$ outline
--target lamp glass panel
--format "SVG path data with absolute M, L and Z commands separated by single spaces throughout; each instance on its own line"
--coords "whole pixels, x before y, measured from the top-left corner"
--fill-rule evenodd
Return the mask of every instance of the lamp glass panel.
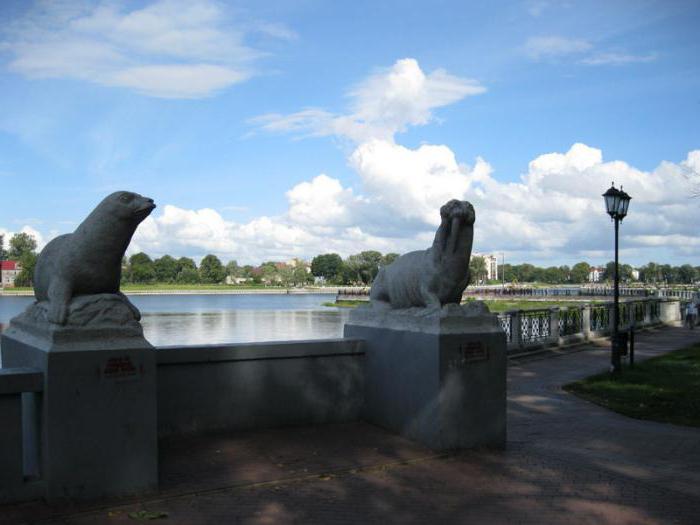
M 626 216 L 629 204 L 629 203 L 631 199 L 627 194 L 623 192 L 623 193 L 620 200 L 620 208 L 619 215 L 622 217 Z
M 619 197 L 620 195 L 618 190 L 614 188 L 610 188 L 605 194 L 603 194 L 605 202 L 606 208 L 607 213 L 612 215 L 617 213 L 619 202 Z

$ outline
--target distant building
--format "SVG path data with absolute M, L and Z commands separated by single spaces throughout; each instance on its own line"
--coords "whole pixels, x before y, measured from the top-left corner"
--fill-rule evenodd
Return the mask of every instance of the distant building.
M 598 267 L 591 267 L 589 271 L 588 281 L 593 283 L 600 282 L 602 279 L 606 268 Z
M 499 280 L 498 267 L 498 259 L 496 255 L 490 254 L 491 255 L 475 253 L 472 256 L 482 257 L 484 259 L 486 267 L 486 280 Z
M 234 277 L 230 275 L 227 275 L 225 279 L 225 283 L 229 285 L 234 285 L 232 284 L 238 285 L 243 284 L 249 281 L 250 280 L 249 278 L 241 277 Z
M 4 260 L 6 261 L 0 261 L 0 286 L 8 288 L 15 286 L 15 280 L 17 276 L 21 271 L 21 263 L 18 261 Z
M 639 280 L 640 274 L 639 270 L 635 269 L 633 269 L 631 273 L 632 279 L 636 281 L 638 281 Z

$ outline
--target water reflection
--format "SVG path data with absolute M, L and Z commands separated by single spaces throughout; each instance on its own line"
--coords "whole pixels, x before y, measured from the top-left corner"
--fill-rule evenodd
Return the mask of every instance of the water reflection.
M 175 345 L 210 344 L 236 342 L 244 342 L 341 337 L 343 324 L 347 317 L 348 311 L 330 310 L 328 311 L 251 310 L 243 310 L 213 313 L 181 314 L 144 314 L 142 322 L 147 339 L 156 346 Z
M 155 346 L 206 344 L 341 337 L 344 323 L 349 315 L 349 310 L 325 307 L 322 302 L 333 301 L 333 296 L 318 294 L 302 295 L 195 295 L 135 296 L 129 297 L 142 312 L 142 323 L 146 338 Z M 34 298 L 5 296 L 0 298 L 0 329 L 30 304 Z

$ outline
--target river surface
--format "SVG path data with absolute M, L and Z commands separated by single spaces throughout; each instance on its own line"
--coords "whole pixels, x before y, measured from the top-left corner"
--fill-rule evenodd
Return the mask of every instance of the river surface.
M 264 341 L 312 339 L 342 337 L 343 325 L 349 314 L 347 309 L 323 306 L 323 302 L 331 302 L 336 298 L 331 294 L 303 294 L 281 295 L 253 294 L 249 295 L 137 295 L 128 297 L 141 311 L 145 337 L 155 346 L 188 345 Z M 0 330 L 8 324 L 10 319 L 25 309 L 35 298 L 27 296 L 0 296 Z

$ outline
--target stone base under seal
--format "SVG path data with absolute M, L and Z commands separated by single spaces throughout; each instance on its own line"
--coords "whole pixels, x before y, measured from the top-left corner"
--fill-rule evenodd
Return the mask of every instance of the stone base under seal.
M 438 310 L 429 311 L 419 308 L 395 310 L 370 306 L 357 308 L 351 315 L 344 331 L 345 337 L 356 337 L 366 340 L 366 383 L 364 416 L 368 421 L 401 434 L 436 450 L 482 447 L 504 448 L 506 439 L 506 344 L 505 335 L 496 318 L 483 303 L 475 302 L 468 305 L 447 305 Z
M 70 305 L 68 320 L 64 326 L 51 323 L 46 320 L 47 303 L 34 303 L 23 313 L 14 318 L 2 336 L 2 367 L 34 367 L 44 372 L 44 386 L 40 404 L 40 429 L 39 474 L 45 486 L 45 498 L 50 501 L 89 499 L 156 491 L 158 484 L 158 464 L 156 378 L 156 349 L 144 339 L 142 328 L 133 311 L 121 296 L 108 293 L 75 297 Z

